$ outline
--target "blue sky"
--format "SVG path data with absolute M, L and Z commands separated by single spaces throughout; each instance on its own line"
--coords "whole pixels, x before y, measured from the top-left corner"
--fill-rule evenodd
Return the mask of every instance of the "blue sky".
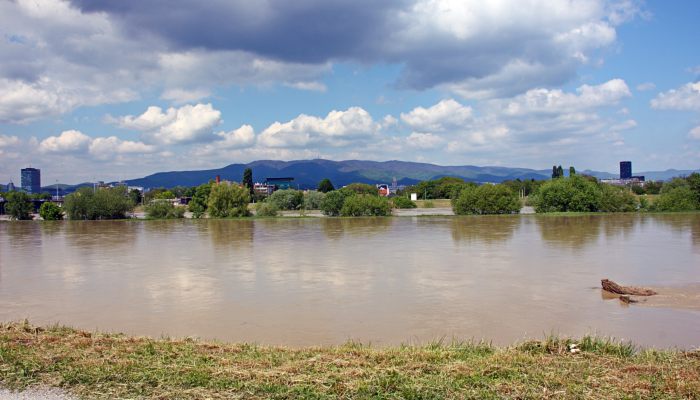
M 700 169 L 700 53 L 697 49 L 699 1 L 569 0 L 390 0 L 379 2 L 366 0 L 240 1 L 156 1 L 18 0 L 0 2 L 0 182 L 19 181 L 19 169 L 30 165 L 42 169 L 43 184 L 135 178 L 159 171 L 210 168 L 259 159 L 304 159 L 311 158 L 425 161 L 445 165 L 498 165 L 547 169 L 554 164 L 614 172 L 619 160 L 633 160 L 634 170 Z

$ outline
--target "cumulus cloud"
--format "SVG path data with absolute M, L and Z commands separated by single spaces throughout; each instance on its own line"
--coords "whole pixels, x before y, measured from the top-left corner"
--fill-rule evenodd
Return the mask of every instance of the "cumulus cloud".
M 77 130 L 69 130 L 63 131 L 60 135 L 47 137 L 40 142 L 38 146 L 40 152 L 46 154 L 68 154 L 75 155 L 88 154 L 100 159 L 112 158 L 116 155 L 129 154 L 142 154 L 156 152 L 155 146 L 149 145 L 139 142 L 123 140 L 115 136 L 93 138 Z
M 429 108 L 417 107 L 408 113 L 401 113 L 401 120 L 413 129 L 424 132 L 437 131 L 441 131 L 453 128 L 458 128 L 462 127 L 470 122 L 472 118 L 472 107 L 464 106 L 451 98 L 440 102 Z
M 700 140 L 700 126 L 697 126 L 690 131 L 688 135 L 689 138 L 694 139 Z
M 258 142 L 263 146 L 275 148 L 287 147 L 294 148 L 300 148 L 308 146 L 324 146 L 339 147 L 346 146 L 352 143 L 358 144 L 371 138 L 380 130 L 380 124 L 374 121 L 370 114 L 360 107 L 352 107 L 344 111 L 333 110 L 324 118 L 302 114 L 292 120 L 285 123 L 276 122 L 272 124 L 259 135 Z
M 20 144 L 20 140 L 17 136 L 1 135 L 0 133 L 0 148 L 7 147 L 12 147 Z
M 248 148 L 254 145 L 256 137 L 253 127 L 249 125 L 244 125 L 237 129 L 227 132 L 222 131 L 215 134 L 220 139 L 195 150 L 195 154 L 200 155 L 208 155 L 223 151 L 238 149 Z
M 313 91 L 322 92 L 327 92 L 327 86 L 321 82 L 313 81 L 307 82 L 301 81 L 298 82 L 285 83 L 285 87 L 286 86 L 301 90 Z
M 440 147 L 445 141 L 442 137 L 435 135 L 431 133 L 426 133 L 412 132 L 406 139 L 407 144 L 412 147 L 420 149 L 434 149 Z
M 677 110 L 691 110 L 700 111 L 700 82 L 692 82 L 684 85 L 677 89 L 673 89 L 663 93 L 659 93 L 655 98 L 651 100 L 651 106 L 656 109 Z
M 165 144 L 188 143 L 214 140 L 213 128 L 221 122 L 221 112 L 213 108 L 212 104 L 197 104 L 195 105 L 186 105 L 179 108 L 170 107 L 164 112 L 160 107 L 154 106 L 148 107 L 144 113 L 138 116 L 125 116 L 115 119 L 110 117 L 110 121 L 125 129 L 131 129 L 145 132 L 146 138 L 159 143 Z
M 642 83 L 636 86 L 636 89 L 639 91 L 648 91 L 652 90 L 656 88 L 656 86 L 654 83 L 650 82 L 644 82 L 646 83 Z
M 189 90 L 178 88 L 175 88 L 167 90 L 161 94 L 161 99 L 170 101 L 177 104 L 182 104 L 186 103 L 200 100 L 211 96 L 211 92 L 207 89 L 195 89 Z
M 90 137 L 77 130 L 67 130 L 69 131 L 64 131 L 58 136 L 51 136 L 46 138 L 39 143 L 39 151 L 45 153 L 74 153 L 81 152 L 87 149 L 91 141 Z

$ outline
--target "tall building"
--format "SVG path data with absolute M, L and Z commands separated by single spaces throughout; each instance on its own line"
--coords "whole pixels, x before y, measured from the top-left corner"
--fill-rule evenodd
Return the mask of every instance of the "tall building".
M 41 193 L 41 185 L 40 170 L 33 168 L 25 168 L 21 170 L 21 187 L 24 191 L 28 193 L 35 194 Z
M 632 177 L 632 165 L 631 161 L 621 161 L 620 164 L 620 179 L 631 179 Z

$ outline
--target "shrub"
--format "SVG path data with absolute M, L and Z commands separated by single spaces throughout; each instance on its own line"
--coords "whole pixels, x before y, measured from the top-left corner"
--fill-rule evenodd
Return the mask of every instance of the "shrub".
M 412 201 L 408 198 L 406 197 L 398 196 L 391 199 L 391 200 L 395 208 L 404 209 L 410 209 L 415 208 L 417 207 L 416 203 Z
M 518 213 L 521 207 L 520 199 L 516 193 L 504 185 L 483 185 L 476 188 L 464 189 L 453 202 L 453 212 L 458 215 L 475 214 L 505 214 Z
M 654 211 L 664 211 L 668 212 L 689 211 L 700 209 L 700 205 L 697 200 L 694 192 L 687 186 L 678 186 L 666 191 L 666 185 L 664 189 L 650 208 Z
M 592 212 L 599 211 L 600 202 L 601 202 L 602 191 L 596 182 L 579 175 L 571 177 L 554 179 L 544 183 L 538 190 L 532 199 L 536 212 L 540 213 L 545 212 Z
M 63 220 L 63 213 L 61 209 L 57 204 L 50 202 L 44 202 L 39 209 L 39 213 L 42 219 L 48 221 L 59 220 Z
M 638 203 L 636 198 L 627 188 L 614 186 L 605 184 L 601 184 L 601 188 L 602 194 L 599 205 L 599 211 L 606 212 L 631 212 L 636 211 L 638 207 Z
M 340 216 L 387 216 L 391 214 L 391 208 L 388 200 L 384 197 L 369 195 L 361 195 L 357 194 L 346 198 L 340 211 Z
M 152 219 L 178 219 L 184 217 L 185 209 L 184 207 L 178 207 L 173 205 L 170 201 L 164 200 L 156 200 L 146 206 L 145 210 L 147 218 Z
M 302 191 L 291 189 L 287 189 L 285 190 L 278 190 L 271 194 L 266 201 L 275 204 L 278 209 L 283 210 L 296 210 L 301 209 L 304 201 L 304 195 Z
M 320 208 L 323 214 L 330 216 L 339 216 L 345 201 L 348 197 L 352 196 L 351 192 L 344 190 L 335 190 L 326 194 L 324 198 L 321 202 Z
M 188 208 L 192 214 L 194 218 L 201 218 L 207 210 L 207 206 L 212 184 L 211 183 L 208 183 L 197 186 L 195 190 L 191 200 L 188 205 Z
M 241 187 L 236 183 L 222 182 L 221 183 L 212 185 L 208 201 L 208 211 L 210 216 L 215 218 L 238 217 L 248 216 L 249 212 L 247 207 L 249 202 L 249 192 L 247 188 Z
M 353 183 L 344 187 L 343 190 L 351 191 L 357 194 L 378 195 L 378 190 L 375 186 L 367 184 L 361 183 Z
M 134 205 L 123 188 L 112 188 L 100 189 L 96 191 L 92 188 L 85 187 L 65 197 L 64 209 L 70 218 L 76 220 L 120 219 L 127 218 L 126 214 L 133 209 Z
M 310 191 L 305 193 L 303 199 L 303 208 L 307 210 L 317 210 L 321 208 L 321 203 L 325 197 L 325 193 L 318 191 Z
M 277 206 L 273 203 L 269 202 L 260 202 L 256 204 L 256 215 L 262 217 L 273 217 L 278 215 L 278 210 Z
M 29 220 L 33 219 L 31 214 L 33 211 L 33 207 L 29 195 L 23 192 L 13 191 L 4 195 L 6 199 L 5 212 L 14 220 Z

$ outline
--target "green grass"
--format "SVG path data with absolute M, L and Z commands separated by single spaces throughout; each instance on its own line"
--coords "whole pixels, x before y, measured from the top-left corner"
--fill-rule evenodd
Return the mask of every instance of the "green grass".
M 356 343 L 333 347 L 292 348 L 168 339 L 135 338 L 117 334 L 92 333 L 59 326 L 36 327 L 26 323 L 0 324 L 0 386 L 19 390 L 33 386 L 59 387 L 83 398 L 221 399 L 226 398 L 279 399 L 461 399 L 469 398 L 588 399 L 684 399 L 697 398 L 700 391 L 700 352 L 641 350 L 629 344 L 587 336 L 579 341 L 552 337 L 539 341 L 529 341 L 515 346 L 498 348 L 485 343 L 446 343 L 439 341 L 425 345 L 375 348 Z M 567 346 L 576 342 L 582 352 L 573 355 Z

